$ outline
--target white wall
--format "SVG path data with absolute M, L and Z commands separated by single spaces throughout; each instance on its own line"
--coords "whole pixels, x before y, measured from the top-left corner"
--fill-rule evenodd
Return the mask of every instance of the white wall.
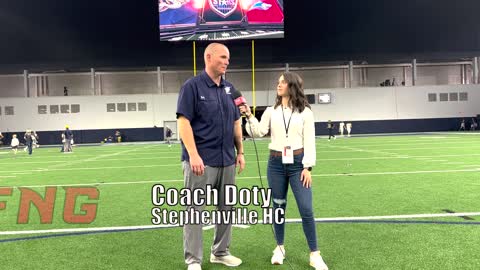
M 174 112 L 174 107 L 177 97 L 173 97 L 168 95 L 161 96 L 147 95 L 130 95 L 126 96 L 83 96 L 24 98 L 1 98 L 0 103 L 2 110 L 2 114 L 0 117 L 0 130 L 5 131 L 19 131 L 30 129 L 39 131 L 54 130 L 62 130 L 67 123 L 73 129 L 100 129 L 144 127 L 163 126 L 163 120 L 168 120 L 175 119 L 175 115 L 169 115 L 165 112 Z M 56 114 L 38 114 L 38 105 L 60 105 L 63 104 L 80 104 L 80 113 Z M 121 112 L 106 112 L 106 103 L 126 103 L 129 102 L 147 102 L 147 111 Z M 5 115 L 4 110 L 4 106 L 14 106 L 15 110 L 15 116 Z
M 73 96 L 88 95 L 94 95 L 91 85 L 91 77 L 88 73 L 88 75 L 65 75 L 49 76 L 47 77 L 48 83 L 47 92 L 48 90 L 48 96 L 64 96 L 64 86 L 67 86 L 68 94 Z M 30 85 L 30 89 L 36 89 L 36 82 L 31 81 Z
M 312 104 L 312 110 L 315 115 L 315 121 L 340 120 L 363 120 L 368 119 L 372 120 L 387 119 L 397 119 L 396 115 L 395 96 L 393 89 L 379 88 L 354 88 L 350 89 L 334 89 L 330 90 L 326 89 L 322 90 L 307 90 L 306 94 L 314 94 L 330 92 L 332 95 L 332 104 Z
M 192 71 L 163 71 L 160 78 L 160 90 L 156 71 L 149 72 L 120 72 L 112 73 L 100 72 L 96 73 L 95 87 L 100 94 L 105 95 L 145 94 L 178 93 L 183 83 L 193 75 Z M 89 72 L 72 74 L 66 73 L 45 75 L 43 83 L 38 76 L 31 76 L 29 80 L 30 86 L 30 96 L 63 96 L 63 87 L 67 86 L 71 96 L 95 95 L 91 85 L 91 76 Z M 452 85 L 461 84 L 461 65 L 451 65 L 449 66 L 418 66 L 416 86 L 429 85 Z M 297 71 L 304 79 L 305 87 L 310 89 L 321 88 L 345 88 L 345 79 L 349 84 L 348 71 L 344 69 L 319 69 L 315 70 L 301 70 Z M 352 87 L 378 87 L 380 83 L 386 80 L 395 78 L 399 86 L 403 80 L 403 67 L 378 67 L 365 68 L 365 75 L 363 78 L 361 68 L 354 68 Z M 23 81 L 23 74 L 15 75 L 0 75 L 0 97 L 26 97 Z M 276 70 L 272 71 L 257 70 L 255 74 L 255 87 L 257 91 L 266 91 L 275 89 L 281 71 Z M 252 90 L 252 75 L 250 71 L 231 70 L 227 75 L 227 80 L 231 81 L 242 92 Z M 412 73 L 409 66 L 406 70 L 406 85 L 411 87 Z M 471 82 L 473 72 L 471 66 L 467 65 L 466 83 Z
M 181 87 L 186 81 L 187 80 L 193 76 L 193 72 L 176 72 L 174 73 L 163 73 L 161 77 L 163 88 L 164 93 L 178 93 Z
M 38 131 L 55 130 L 62 130 L 67 123 L 74 129 L 106 129 L 163 126 L 163 121 L 175 120 L 175 113 L 178 94 L 147 94 L 141 95 L 83 96 L 24 98 L 0 98 L 0 106 L 2 110 L 0 117 L 0 131 L 21 131 L 27 129 L 33 129 Z M 332 104 L 313 104 L 312 109 L 315 114 L 315 121 L 368 120 L 403 119 L 428 118 L 461 117 L 473 116 L 480 113 L 480 85 L 446 85 L 444 86 L 389 87 L 356 88 L 346 89 L 308 89 L 304 91 L 308 94 L 315 94 L 327 92 L 332 93 Z M 106 112 L 106 103 L 127 103 L 129 102 L 147 102 L 147 112 Z M 38 105 L 60 105 L 63 104 L 80 104 L 80 113 L 58 114 L 38 114 Z M 450 93 L 453 92 L 467 92 L 469 101 L 428 102 L 428 93 Z M 256 91 L 256 106 L 269 106 L 274 103 L 276 91 Z M 15 106 L 15 116 L 5 115 L 4 106 Z M 253 104 L 252 93 L 248 91 L 242 91 L 249 104 Z
M 383 67 L 379 68 L 370 68 L 366 69 L 367 77 L 367 81 L 365 86 L 372 87 L 378 87 L 383 82 L 387 79 L 389 79 L 391 83 L 394 77 L 395 79 L 395 84 L 400 86 L 404 78 L 404 67 Z M 406 85 L 411 85 L 411 68 L 406 68 L 406 74 L 407 76 Z
M 96 75 L 97 87 L 101 91 L 102 95 L 112 95 L 135 94 L 154 94 L 158 93 L 157 80 L 157 74 L 153 73 L 136 73 L 127 75 L 123 74 L 106 74 Z
M 422 66 L 418 67 L 417 74 L 417 85 L 430 85 L 453 84 L 461 84 L 461 65 L 455 66 Z M 466 76 L 467 80 L 471 80 L 472 73 L 470 68 L 468 68 Z
M 327 92 L 332 93 L 332 104 L 316 104 L 312 105 L 316 121 L 325 121 L 330 120 L 337 121 L 344 120 L 342 121 L 401 119 L 436 118 L 463 117 L 474 116 L 480 113 L 480 85 L 445 85 L 441 86 L 392 87 L 357 88 L 349 89 L 328 89 L 306 90 L 307 94 L 315 94 Z M 468 92 L 468 101 L 428 102 L 428 93 L 450 93 L 453 92 Z
M 24 90 L 24 79 L 23 75 L 18 75 L 12 76 L 14 75 L 10 76 L 0 76 L 0 97 L 25 97 L 26 95 L 25 91 Z
M 423 118 L 459 117 L 475 116 L 480 113 L 480 85 L 458 85 L 456 86 L 424 86 L 416 87 L 396 88 L 397 97 L 398 119 Z M 428 102 L 427 97 L 427 93 L 451 93 L 454 92 L 468 92 L 468 101 Z

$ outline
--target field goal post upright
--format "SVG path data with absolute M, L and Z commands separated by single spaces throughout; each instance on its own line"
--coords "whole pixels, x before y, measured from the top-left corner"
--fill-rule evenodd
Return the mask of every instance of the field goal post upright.
M 251 52 L 252 70 L 252 112 L 255 117 L 256 107 L 256 98 L 255 79 L 255 41 L 253 40 L 251 40 Z
M 169 127 L 172 131 L 173 132 L 172 136 L 172 140 L 174 140 L 178 141 L 179 139 L 179 135 L 178 131 L 177 120 L 171 120 L 169 121 L 164 121 L 164 129 L 163 133 L 164 137 L 164 140 L 166 140 L 166 127 Z

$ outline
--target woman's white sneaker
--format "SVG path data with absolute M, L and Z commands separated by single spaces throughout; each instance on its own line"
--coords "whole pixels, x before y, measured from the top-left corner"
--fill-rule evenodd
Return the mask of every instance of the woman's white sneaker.
M 282 247 L 278 246 L 273 250 L 273 254 L 271 259 L 271 263 L 274 265 L 282 265 L 285 257 L 285 249 Z
M 316 270 L 328 270 L 328 268 L 319 252 L 315 252 L 310 255 L 310 266 L 314 267 L 315 269 Z

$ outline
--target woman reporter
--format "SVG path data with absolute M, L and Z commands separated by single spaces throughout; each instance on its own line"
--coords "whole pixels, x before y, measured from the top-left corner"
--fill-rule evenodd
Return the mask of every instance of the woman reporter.
M 262 137 L 271 131 L 270 155 L 268 163 L 267 175 L 269 186 L 272 190 L 274 209 L 281 208 L 286 209 L 288 185 L 290 185 L 297 203 L 302 220 L 302 225 L 310 251 L 310 264 L 317 270 L 327 270 L 328 266 L 324 262 L 317 247 L 316 230 L 312 204 L 312 192 L 311 188 L 312 182 L 311 172 L 316 160 L 315 135 L 314 117 L 303 90 L 303 80 L 298 74 L 291 72 L 283 72 L 278 81 L 275 105 L 267 108 L 262 117 L 260 122 L 252 115 L 248 105 L 240 105 L 240 112 L 245 114 L 248 118 L 246 129 L 250 136 Z M 277 265 L 282 264 L 286 253 L 284 248 L 285 224 L 274 224 L 275 235 L 277 244 L 270 262 Z

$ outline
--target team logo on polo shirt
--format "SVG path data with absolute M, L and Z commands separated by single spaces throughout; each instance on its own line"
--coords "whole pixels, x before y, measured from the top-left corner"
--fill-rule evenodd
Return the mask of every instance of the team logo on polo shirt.
M 231 92 L 231 87 L 228 86 L 224 88 L 224 89 L 226 93 L 227 94 L 231 94 L 230 90 Z
M 224 18 L 228 17 L 230 15 L 237 9 L 238 1 L 239 0 L 209 0 L 209 3 L 212 10 L 217 14 Z

